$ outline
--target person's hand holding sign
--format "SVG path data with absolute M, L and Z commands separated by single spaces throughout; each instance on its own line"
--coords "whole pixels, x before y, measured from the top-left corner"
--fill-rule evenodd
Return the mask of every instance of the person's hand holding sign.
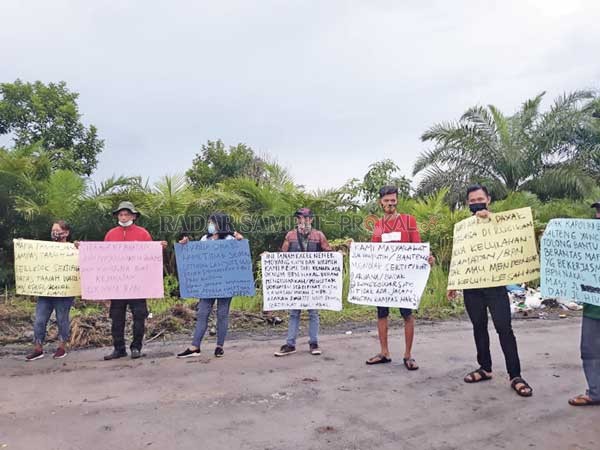
M 490 211 L 487 209 L 482 209 L 484 210 L 480 210 L 475 213 L 476 217 L 482 219 L 489 219 L 490 215 Z

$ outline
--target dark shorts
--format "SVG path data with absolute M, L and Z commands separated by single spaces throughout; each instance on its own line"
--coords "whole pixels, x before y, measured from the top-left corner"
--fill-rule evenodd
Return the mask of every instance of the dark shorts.
M 387 307 L 377 307 L 377 315 L 379 319 L 388 317 L 389 315 L 389 308 Z M 407 318 L 411 316 L 413 311 L 412 309 L 403 308 L 399 308 L 401 315 L 403 318 Z

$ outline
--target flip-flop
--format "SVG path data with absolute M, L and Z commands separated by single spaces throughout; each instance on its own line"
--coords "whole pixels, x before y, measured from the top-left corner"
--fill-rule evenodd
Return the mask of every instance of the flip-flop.
M 464 378 L 465 383 L 476 383 L 484 381 L 491 380 L 493 377 L 487 374 L 484 370 L 480 368 L 467 374 Z M 475 376 L 477 374 L 481 377 L 478 379 L 476 379 Z
M 520 377 L 515 377 L 511 382 L 511 388 L 515 390 L 519 396 L 526 397 L 531 397 L 533 392 L 532 388 L 531 388 L 527 382 Z M 523 385 L 519 388 L 515 387 L 519 384 Z
M 591 400 L 590 398 L 585 395 L 582 394 L 571 399 L 569 399 L 568 403 L 572 406 L 589 406 L 600 405 L 600 401 Z
M 411 358 L 403 358 L 403 361 L 406 368 L 411 371 L 420 369 L 416 363 L 415 359 Z
M 390 363 L 392 360 L 384 355 L 380 354 L 379 354 L 375 356 L 366 361 L 366 364 L 369 365 L 381 364 L 386 363 Z M 380 359 L 375 360 L 373 359 L 378 358 Z

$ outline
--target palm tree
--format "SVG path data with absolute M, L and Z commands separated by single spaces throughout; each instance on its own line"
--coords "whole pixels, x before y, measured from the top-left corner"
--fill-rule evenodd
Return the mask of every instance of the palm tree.
M 433 149 L 423 152 L 414 164 L 413 175 L 423 175 L 416 193 L 427 194 L 444 187 L 449 189 L 448 198 L 452 205 L 461 202 L 465 188 L 469 183 L 478 182 L 488 184 L 496 198 L 502 198 L 512 191 L 530 191 L 545 199 L 552 197 L 582 198 L 594 182 L 580 156 L 589 149 L 582 145 L 578 139 L 583 129 L 588 126 L 592 113 L 592 102 L 584 102 L 594 98 L 594 93 L 587 91 L 577 91 L 570 94 L 558 97 L 548 112 L 540 112 L 540 105 L 545 93 L 524 102 L 519 111 L 511 116 L 505 116 L 493 104 L 486 107 L 476 106 L 468 109 L 457 122 L 435 124 L 421 136 L 422 141 L 435 143 Z

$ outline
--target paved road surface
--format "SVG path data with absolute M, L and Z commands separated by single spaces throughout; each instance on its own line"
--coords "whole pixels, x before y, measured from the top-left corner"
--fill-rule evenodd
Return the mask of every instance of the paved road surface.
M 240 340 L 227 342 L 225 359 L 212 358 L 213 343 L 206 344 L 202 357 L 180 361 L 171 356 L 185 347 L 183 343 L 152 343 L 146 347 L 147 357 L 134 361 L 128 359 L 106 362 L 100 360 L 107 348 L 73 352 L 64 360 L 45 359 L 27 363 L 12 355 L 0 359 L 0 448 L 31 450 L 63 450 L 208 449 L 289 450 L 308 449 L 434 449 L 439 450 L 466 449 L 600 449 L 600 408 L 575 408 L 567 405 L 568 398 L 585 390 L 579 355 L 579 319 L 515 321 L 515 327 L 525 376 L 535 389 L 533 398 L 519 398 L 509 387 L 497 338 L 492 331 L 495 380 L 470 386 L 461 381 L 466 372 L 475 368 L 475 351 L 469 322 L 459 321 L 418 325 L 414 355 L 422 369 L 410 373 L 402 366 L 403 330 L 392 330 L 393 364 L 366 367 L 364 360 L 377 352 L 376 334 L 363 332 L 322 336 L 323 356 L 310 356 L 304 343 L 297 354 L 277 359 L 271 354 L 283 341 Z

